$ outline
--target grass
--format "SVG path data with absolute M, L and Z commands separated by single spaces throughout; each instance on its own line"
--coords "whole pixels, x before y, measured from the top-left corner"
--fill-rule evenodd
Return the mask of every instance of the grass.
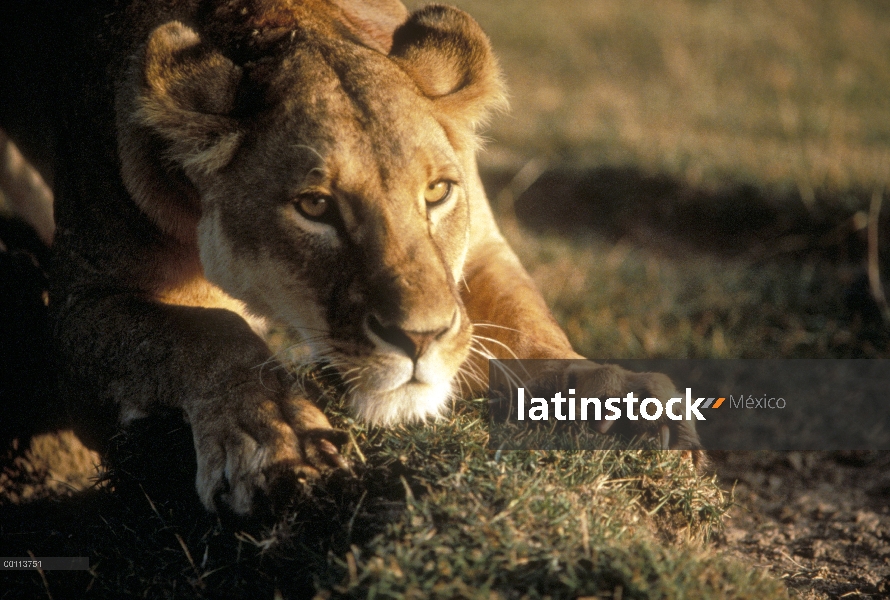
M 716 261 L 711 257 L 670 257 L 625 245 L 611 246 L 591 239 L 582 247 L 557 237 L 547 237 L 524 246 L 522 255 L 534 257 L 532 273 L 576 347 L 583 355 L 599 358 L 765 358 L 888 357 L 887 328 L 880 320 L 866 321 L 853 304 L 861 296 L 864 303 L 869 301 L 861 269 L 854 265 L 837 265 L 815 260 L 763 262 L 757 261 Z
M 669 563 L 686 563 L 692 579 L 709 568 L 698 562 L 699 547 L 690 541 L 706 538 L 727 508 L 729 502 L 711 480 L 701 481 L 688 464 L 682 464 L 677 454 L 650 451 L 550 452 L 493 452 L 487 448 L 486 411 L 484 400 L 465 405 L 451 422 L 393 432 L 362 432 L 361 437 L 379 462 L 401 462 L 413 477 L 405 480 L 407 513 L 367 547 L 352 551 L 356 559 L 355 576 L 337 590 L 358 597 L 520 597 L 567 597 L 613 591 L 621 586 L 628 597 L 681 597 L 684 591 Z M 658 542 L 664 536 L 691 542 L 669 551 Z M 696 591 L 706 597 L 708 589 L 705 585 Z
M 797 190 L 808 203 L 819 189 L 837 191 L 886 185 L 890 171 L 890 82 L 887 57 L 890 46 L 890 13 L 881 1 L 839 0 L 768 2 L 669 0 L 652 4 L 643 0 L 562 0 L 531 5 L 521 1 L 462 0 L 456 3 L 475 17 L 492 38 L 512 89 L 510 114 L 496 119 L 490 137 L 494 140 L 484 164 L 516 169 L 531 157 L 543 156 L 553 164 L 597 166 L 633 165 L 648 173 L 663 173 L 695 185 L 718 186 L 730 181 Z
M 716 557 L 702 544 L 721 523 L 730 501 L 712 477 L 701 477 L 679 453 L 644 450 L 577 452 L 494 452 L 487 447 L 486 401 L 462 403 L 451 419 L 428 425 L 373 430 L 352 422 L 332 406 L 333 418 L 351 431 L 363 453 L 352 452 L 356 477 L 333 477 L 299 500 L 287 518 L 273 525 L 220 521 L 201 512 L 190 490 L 193 471 L 168 461 L 190 443 L 174 420 L 154 430 L 136 428 L 118 451 L 109 487 L 55 509 L 47 522 L 29 520 L 30 511 L 46 511 L 46 506 L 25 505 L 4 514 L 5 549 L 14 553 L 91 555 L 91 573 L 46 572 L 46 583 L 34 573 L 2 573 L 6 588 L 25 598 L 45 593 L 44 586 L 55 597 L 129 597 L 249 597 L 388 598 L 570 598 L 582 596 L 637 598 L 784 598 L 782 585 L 743 565 Z M 164 456 L 125 453 L 142 435 L 168 440 Z M 67 510 L 78 514 L 79 526 L 64 525 Z

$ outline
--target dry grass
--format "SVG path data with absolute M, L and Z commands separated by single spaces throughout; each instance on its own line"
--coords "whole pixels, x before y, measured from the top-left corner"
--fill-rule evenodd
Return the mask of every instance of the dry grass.
M 510 114 L 495 120 L 486 164 L 514 169 L 533 156 L 545 156 L 554 163 L 591 166 L 632 164 L 647 172 L 662 172 L 695 185 L 719 185 L 729 181 L 796 189 L 809 202 L 817 189 L 840 191 L 886 184 L 890 175 L 890 13 L 880 1 L 833 0 L 769 2 L 670 0 L 654 3 L 642 0 L 564 1 L 540 3 L 467 0 L 456 3 L 476 17 L 490 35 L 502 61 L 512 92 Z

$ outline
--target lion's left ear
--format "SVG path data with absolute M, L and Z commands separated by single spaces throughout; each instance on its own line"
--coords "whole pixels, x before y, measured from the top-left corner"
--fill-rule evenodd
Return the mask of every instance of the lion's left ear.
M 449 6 L 433 5 L 414 12 L 406 22 L 395 31 L 390 57 L 413 78 L 423 93 L 450 115 L 467 122 L 474 127 L 485 118 L 493 107 L 505 102 L 504 88 L 500 71 L 487 37 L 476 22 L 461 10 Z

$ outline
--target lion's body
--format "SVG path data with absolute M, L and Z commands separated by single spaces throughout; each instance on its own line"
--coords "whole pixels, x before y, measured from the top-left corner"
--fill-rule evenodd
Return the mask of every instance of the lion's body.
M 289 379 L 260 336 L 267 321 L 286 325 L 311 348 L 313 359 L 338 375 L 356 415 L 383 425 L 440 414 L 462 381 L 483 386 L 485 355 L 578 359 L 495 224 L 475 167 L 476 126 L 502 97 L 500 77 L 486 39 L 473 20 L 458 10 L 433 6 L 410 16 L 398 2 L 251 0 L 224 2 L 145 2 L 95 8 L 55 27 L 69 55 L 53 58 L 55 155 L 56 233 L 51 281 L 51 311 L 68 390 L 78 390 L 84 413 L 113 414 L 123 423 L 163 407 L 181 409 L 196 438 L 199 495 L 210 509 L 221 500 L 237 513 L 251 512 L 256 495 L 276 495 L 296 480 L 342 462 L 334 444 L 341 439 L 307 397 L 293 396 Z M 472 333 L 481 323 L 494 325 L 481 340 Z

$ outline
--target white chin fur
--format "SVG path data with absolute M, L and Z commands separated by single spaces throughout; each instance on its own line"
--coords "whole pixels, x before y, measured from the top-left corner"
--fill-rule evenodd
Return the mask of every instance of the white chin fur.
M 392 390 L 384 392 L 372 391 L 359 387 L 350 391 L 349 398 L 350 407 L 357 418 L 374 425 L 388 426 L 411 421 L 424 420 L 441 416 L 452 393 L 451 384 L 447 382 L 437 385 L 418 383 L 406 383 Z

